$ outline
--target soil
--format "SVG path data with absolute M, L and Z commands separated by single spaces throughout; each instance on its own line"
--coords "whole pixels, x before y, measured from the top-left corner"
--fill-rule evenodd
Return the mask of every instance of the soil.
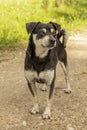
M 38 93 L 39 93 L 41 109 L 41 113 L 39 114 L 32 115 L 30 114 L 30 110 L 33 104 L 32 101 L 32 97 L 28 89 L 26 81 L 24 75 L 24 64 L 25 50 L 11 51 L 0 52 L 0 130 L 87 130 L 87 39 L 85 34 L 83 35 L 78 35 L 71 37 L 70 38 L 67 45 L 68 60 L 69 68 L 69 72 L 72 89 L 72 93 L 70 94 L 65 94 L 63 90 L 66 86 L 63 72 L 58 63 L 57 68 L 57 73 L 55 87 L 54 97 L 52 105 L 52 117 L 51 119 L 43 120 L 42 117 L 42 110 L 43 112 L 45 106 L 45 102 L 46 92 L 42 92 L 40 89 L 41 85 L 37 84 Z

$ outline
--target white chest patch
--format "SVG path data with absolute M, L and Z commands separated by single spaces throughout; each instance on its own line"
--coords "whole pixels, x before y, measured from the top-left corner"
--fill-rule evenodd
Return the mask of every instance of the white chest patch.
M 25 71 L 25 78 L 30 82 L 31 82 L 35 79 L 39 79 L 37 80 L 42 79 L 44 79 L 48 84 L 52 84 L 51 83 L 54 77 L 54 70 L 50 70 L 44 71 L 39 73 L 39 76 L 36 71 L 32 71 L 28 70 L 29 71 Z

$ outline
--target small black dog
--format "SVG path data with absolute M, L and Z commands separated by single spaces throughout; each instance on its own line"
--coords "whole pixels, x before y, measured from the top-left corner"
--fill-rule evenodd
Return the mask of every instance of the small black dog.
M 51 117 L 51 102 L 53 94 L 54 85 L 56 74 L 56 67 L 58 60 L 64 71 L 67 87 L 65 90 L 66 93 L 71 93 L 71 89 L 69 81 L 68 73 L 67 68 L 67 54 L 65 49 L 67 41 L 67 34 L 65 30 L 61 30 L 61 26 L 59 24 L 51 22 L 45 24 L 38 22 L 32 22 L 26 24 L 26 28 L 28 33 L 31 33 L 27 50 L 26 49 L 25 66 L 25 77 L 27 81 L 28 85 L 29 88 L 35 100 L 34 106 L 30 112 L 34 114 L 39 112 L 39 106 L 38 102 L 36 86 L 35 87 L 35 82 L 44 83 L 44 85 L 43 90 L 47 89 L 48 95 L 47 101 L 47 105 L 43 114 L 43 118 L 46 119 Z M 60 41 L 60 37 L 62 37 L 62 42 Z

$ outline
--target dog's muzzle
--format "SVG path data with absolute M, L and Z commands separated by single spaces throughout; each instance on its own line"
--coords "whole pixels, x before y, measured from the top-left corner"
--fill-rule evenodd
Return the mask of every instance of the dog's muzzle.
M 48 47 L 55 47 L 56 45 L 56 39 L 54 38 L 50 38 L 49 41 L 49 43 Z

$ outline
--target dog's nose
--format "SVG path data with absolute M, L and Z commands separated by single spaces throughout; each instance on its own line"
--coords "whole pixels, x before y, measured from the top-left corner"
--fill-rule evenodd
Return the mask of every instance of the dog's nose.
M 49 39 L 49 41 L 52 45 L 53 44 L 55 43 L 55 39 Z

